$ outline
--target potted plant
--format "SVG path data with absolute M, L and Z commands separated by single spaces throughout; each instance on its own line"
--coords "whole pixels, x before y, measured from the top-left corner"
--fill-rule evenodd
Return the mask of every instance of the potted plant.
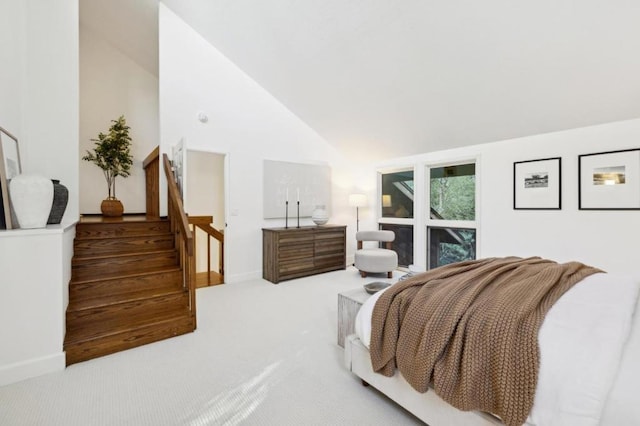
M 113 124 L 109 129 L 108 133 L 99 133 L 98 138 L 90 140 L 95 142 L 95 147 L 93 152 L 87 151 L 87 154 L 81 159 L 94 163 L 102 170 L 108 185 L 108 198 L 102 201 L 101 206 L 101 210 L 104 216 L 117 217 L 122 216 L 124 209 L 122 203 L 116 198 L 115 183 L 116 177 L 120 176 L 126 179 L 130 174 L 130 169 L 133 162 L 133 158 L 130 152 L 131 139 L 129 135 L 130 127 L 126 125 L 126 121 L 123 115 L 116 120 L 110 120 Z

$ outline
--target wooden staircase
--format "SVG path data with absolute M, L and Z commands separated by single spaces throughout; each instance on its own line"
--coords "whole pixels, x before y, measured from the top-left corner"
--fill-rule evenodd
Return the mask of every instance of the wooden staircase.
M 169 220 L 141 216 L 130 218 L 112 220 L 106 219 L 82 220 L 77 224 L 72 263 L 72 275 L 69 287 L 69 303 L 66 314 L 66 333 L 64 347 L 67 365 L 109 354 L 193 331 L 195 327 L 195 307 L 191 310 L 189 290 L 184 284 L 183 273 L 179 251 L 175 246 L 176 239 Z

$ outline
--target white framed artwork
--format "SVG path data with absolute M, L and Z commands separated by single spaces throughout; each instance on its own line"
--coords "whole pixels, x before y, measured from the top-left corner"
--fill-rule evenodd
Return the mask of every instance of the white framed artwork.
M 263 212 L 265 219 L 287 217 L 292 218 L 297 217 L 297 205 L 300 201 L 300 217 L 311 217 L 313 211 L 317 205 L 324 205 L 327 211 L 330 212 L 331 196 L 331 168 L 327 165 L 310 164 L 268 160 L 264 160 L 263 167 Z
M 579 210 L 640 210 L 640 148 L 580 155 L 578 164 L 579 184 Z
M 513 208 L 517 210 L 561 210 L 561 157 L 543 159 L 515 162 L 513 173 L 514 177 L 513 188 Z

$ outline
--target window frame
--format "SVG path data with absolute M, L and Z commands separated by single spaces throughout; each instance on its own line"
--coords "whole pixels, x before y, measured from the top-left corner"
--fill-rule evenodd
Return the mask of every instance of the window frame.
M 480 240 L 481 236 L 480 223 L 481 210 L 480 207 L 480 160 L 479 156 L 461 158 L 444 162 L 427 162 L 424 166 L 424 199 L 422 220 L 424 220 L 424 252 L 425 268 L 430 269 L 429 259 L 430 257 L 430 240 L 429 233 L 431 228 L 448 229 L 446 228 L 461 229 L 471 229 L 475 230 L 476 259 L 480 257 Z M 431 201 L 431 187 L 430 183 L 431 169 L 468 164 L 475 163 L 475 195 L 474 199 L 475 203 L 474 210 L 475 220 L 468 220 L 433 219 L 430 217 Z
M 422 204 L 420 188 L 416 184 L 420 181 L 416 179 L 416 175 L 419 165 L 417 164 L 406 164 L 388 168 L 377 168 L 377 173 L 376 208 L 378 229 L 380 229 L 380 225 L 386 224 L 395 225 L 408 225 L 412 226 L 413 232 L 413 253 L 411 254 L 414 264 L 416 261 L 416 245 L 418 234 L 417 229 L 419 228 L 417 221 L 421 214 L 420 208 Z M 412 171 L 414 188 L 413 198 L 413 217 L 409 218 L 387 217 L 383 217 L 382 204 L 382 174 Z M 403 266 L 399 266 L 399 270 L 409 270 Z
M 416 186 L 416 165 L 406 165 L 408 166 L 380 169 L 377 170 L 377 196 L 376 209 L 379 220 L 385 223 L 406 224 L 410 221 L 415 221 L 416 217 L 416 209 L 417 205 L 416 200 L 417 195 Z M 406 172 L 410 170 L 413 174 L 413 217 L 408 218 L 388 217 L 383 216 L 382 195 L 382 179 L 383 175 L 404 172 Z

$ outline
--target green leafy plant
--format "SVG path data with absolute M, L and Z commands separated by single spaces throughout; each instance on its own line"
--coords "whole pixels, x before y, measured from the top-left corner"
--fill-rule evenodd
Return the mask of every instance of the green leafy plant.
M 83 156 L 82 159 L 93 163 L 103 170 L 104 175 L 108 185 L 108 199 L 116 199 L 115 186 L 115 180 L 118 175 L 126 179 L 130 174 L 130 169 L 133 162 L 133 158 L 130 152 L 131 138 L 129 134 L 130 127 L 126 125 L 126 121 L 123 115 L 116 120 L 110 120 L 113 124 L 109 129 L 108 133 L 99 133 L 98 138 L 90 140 L 95 142 L 95 146 L 93 152 L 87 151 L 87 155 Z

